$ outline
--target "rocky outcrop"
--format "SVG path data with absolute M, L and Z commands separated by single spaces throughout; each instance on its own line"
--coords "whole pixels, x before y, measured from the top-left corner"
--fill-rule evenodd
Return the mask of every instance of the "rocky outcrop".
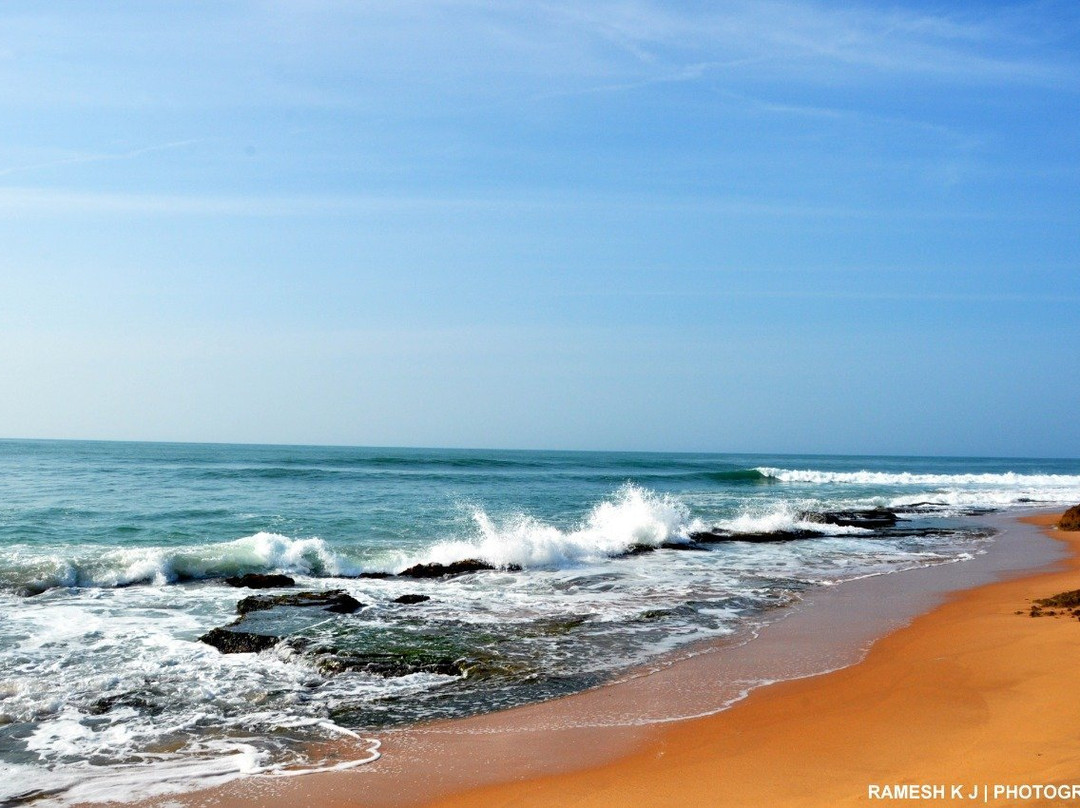
M 294 587 L 296 581 L 289 576 L 282 574 L 269 574 L 249 573 L 241 576 L 235 576 L 224 579 L 225 584 L 235 587 L 256 589 Z
M 239 618 L 227 626 L 213 629 L 199 638 L 203 642 L 213 646 L 223 653 L 257 653 L 272 647 L 299 627 L 324 620 L 316 615 L 318 611 L 340 614 L 352 614 L 364 605 L 343 590 L 329 590 L 270 595 L 255 595 L 244 598 L 237 603 L 236 610 Z M 315 615 L 305 618 L 297 615 L 302 615 L 308 610 L 316 611 Z
M 691 541 L 667 541 L 663 542 L 658 545 L 642 544 L 635 544 L 630 546 L 627 550 L 622 553 L 622 557 L 630 557 L 654 552 L 659 549 L 664 549 L 680 551 L 706 551 L 709 549 L 691 538 Z
M 417 564 L 402 571 L 398 574 L 403 577 L 422 578 L 437 578 L 477 572 L 495 570 L 495 566 L 478 559 L 465 559 L 448 564 L 433 563 L 425 564 Z
M 243 615 L 252 612 L 269 610 L 280 607 L 319 608 L 330 613 L 350 614 L 362 608 L 363 604 L 342 590 L 328 590 L 316 592 L 302 592 L 293 594 L 250 596 L 238 601 L 236 609 L 238 614 Z
M 275 646 L 280 641 L 279 637 L 240 631 L 225 626 L 225 628 L 215 628 L 200 637 L 199 640 L 214 647 L 223 654 L 244 653 L 257 653 Z
M 361 672 L 386 678 L 404 676 L 417 673 L 432 673 L 459 677 L 465 672 L 466 660 L 453 658 L 422 652 L 358 652 L 329 648 L 315 648 L 307 651 L 304 656 L 323 673 L 331 675 L 352 671 Z
M 394 603 L 409 605 L 425 602 L 431 600 L 430 596 L 418 594 L 406 594 L 393 599 Z
M 1069 531 L 1080 531 L 1080 505 L 1076 505 L 1065 511 L 1059 521 L 1057 526 L 1060 530 Z
M 714 530 L 696 532 L 689 535 L 690 539 L 701 544 L 710 544 L 730 542 L 768 543 L 792 541 L 813 538 L 820 538 L 824 535 L 819 532 L 807 530 L 782 530 L 769 532 L 751 533 L 739 533 L 723 530 Z
M 898 520 L 898 515 L 891 510 L 881 507 L 871 509 L 843 511 L 821 512 L 805 512 L 800 514 L 800 520 L 815 524 L 822 524 L 846 527 L 855 527 L 876 530 L 895 526 Z

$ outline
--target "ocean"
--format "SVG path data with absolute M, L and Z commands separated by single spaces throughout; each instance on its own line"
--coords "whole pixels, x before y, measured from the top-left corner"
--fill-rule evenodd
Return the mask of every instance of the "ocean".
M 54 804 L 159 794 L 219 783 L 238 776 L 357 765 L 375 758 L 380 730 L 504 708 L 580 691 L 708 644 L 748 635 L 814 589 L 857 579 L 973 559 L 995 541 L 985 515 L 1080 503 L 1080 460 L 505 451 L 0 440 L 0 795 L 0 804 Z M 371 738 L 368 755 L 344 762 L 319 758 L 320 741 Z M 232 585 L 226 580 L 253 573 L 289 575 L 295 586 L 262 590 Z M 467 560 L 473 571 L 443 566 Z

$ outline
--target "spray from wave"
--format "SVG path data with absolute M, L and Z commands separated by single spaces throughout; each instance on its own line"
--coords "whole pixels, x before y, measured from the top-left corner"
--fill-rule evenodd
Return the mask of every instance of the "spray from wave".
M 467 558 L 477 558 L 498 567 L 561 567 L 597 561 L 624 554 L 636 546 L 657 547 L 668 542 L 687 542 L 689 533 L 701 528 L 683 502 L 671 495 L 661 495 L 632 484 L 626 484 L 609 500 L 597 504 L 576 528 L 565 530 L 526 514 L 517 514 L 501 520 L 495 519 L 480 508 L 472 512 L 476 535 L 472 539 L 439 542 L 416 560 L 426 563 L 447 564 Z

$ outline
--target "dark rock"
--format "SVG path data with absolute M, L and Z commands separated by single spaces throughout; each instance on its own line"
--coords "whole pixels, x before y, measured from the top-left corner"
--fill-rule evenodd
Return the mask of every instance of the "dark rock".
M 430 600 L 429 596 L 418 594 L 406 594 L 394 599 L 394 603 L 410 605 L 411 604 L 417 604 Z
M 1065 511 L 1059 521 L 1057 526 L 1060 530 L 1067 531 L 1080 531 L 1080 505 L 1076 505 Z
M 374 652 L 362 653 L 342 651 L 334 649 L 317 649 L 314 653 L 314 664 L 325 674 L 336 674 L 348 671 L 356 671 L 387 678 L 404 676 L 420 672 L 433 673 L 454 676 L 461 676 L 465 670 L 466 661 L 419 653 L 384 653 Z
M 21 597 L 33 597 L 41 594 L 55 587 L 51 584 L 47 584 L 43 582 L 32 582 L 21 587 L 16 593 Z
M 1047 598 L 1037 599 L 1033 602 L 1041 607 L 1073 608 L 1080 607 L 1080 590 L 1074 590 L 1063 592 Z
M 892 527 L 896 525 L 898 518 L 896 513 L 886 508 L 878 507 L 873 509 L 844 511 L 822 512 L 823 513 L 807 512 L 802 513 L 799 518 L 804 521 L 816 524 L 824 524 L 845 527 L 856 527 L 870 529 L 879 529 Z
M 680 551 L 705 551 L 708 549 L 695 541 L 680 542 L 676 541 L 665 541 L 658 545 L 640 544 L 633 545 L 623 552 L 621 557 L 628 557 L 651 553 L 659 549 L 664 549 Z
M 279 574 L 264 574 L 250 573 L 245 575 L 226 578 L 224 582 L 230 586 L 257 589 L 290 587 L 295 586 L 295 580 L 287 575 Z
M 342 590 L 330 590 L 318 592 L 302 592 L 293 594 L 277 595 L 249 596 L 238 602 L 236 609 L 238 614 L 244 615 L 250 612 L 268 610 L 280 607 L 292 607 L 321 608 L 325 611 L 335 613 L 350 614 L 362 608 L 363 604 Z
M 398 574 L 405 577 L 422 578 L 434 578 L 459 575 L 473 572 L 495 570 L 494 566 L 478 559 L 467 559 L 447 564 L 432 563 L 428 564 L 419 564 L 402 571 Z
M 363 579 L 385 579 L 393 577 L 393 573 L 383 572 L 363 572 L 356 577 Z
M 117 707 L 130 707 L 144 714 L 157 715 L 164 711 L 164 707 L 157 703 L 138 694 L 129 692 L 100 697 L 86 709 L 92 715 L 102 715 Z
M 813 538 L 822 538 L 823 534 L 814 531 L 804 530 L 791 530 L 757 533 L 735 533 L 728 531 L 703 531 L 692 533 L 689 537 L 692 541 L 705 544 L 732 542 L 767 543 L 774 543 L 808 539 Z
M 624 557 L 628 557 L 651 553 L 657 549 L 655 546 L 646 544 L 635 544 L 628 548 L 622 555 Z
M 706 544 L 732 541 L 731 533 L 726 531 L 699 531 L 690 534 L 689 537 L 693 542 Z
M 228 628 L 215 628 L 200 637 L 199 640 L 216 648 L 222 653 L 226 654 L 237 653 L 257 653 L 272 647 L 278 643 L 280 638 L 273 636 L 264 635 L 232 630 Z

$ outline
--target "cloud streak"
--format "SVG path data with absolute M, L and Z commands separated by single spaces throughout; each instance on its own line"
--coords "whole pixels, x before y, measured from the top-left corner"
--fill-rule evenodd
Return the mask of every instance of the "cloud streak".
M 197 138 L 176 141 L 114 153 L 93 153 L 79 154 L 68 157 L 7 167 L 0 169 L 0 177 L 39 170 L 66 166 L 129 160 L 151 154 L 185 148 L 210 141 L 210 138 Z

